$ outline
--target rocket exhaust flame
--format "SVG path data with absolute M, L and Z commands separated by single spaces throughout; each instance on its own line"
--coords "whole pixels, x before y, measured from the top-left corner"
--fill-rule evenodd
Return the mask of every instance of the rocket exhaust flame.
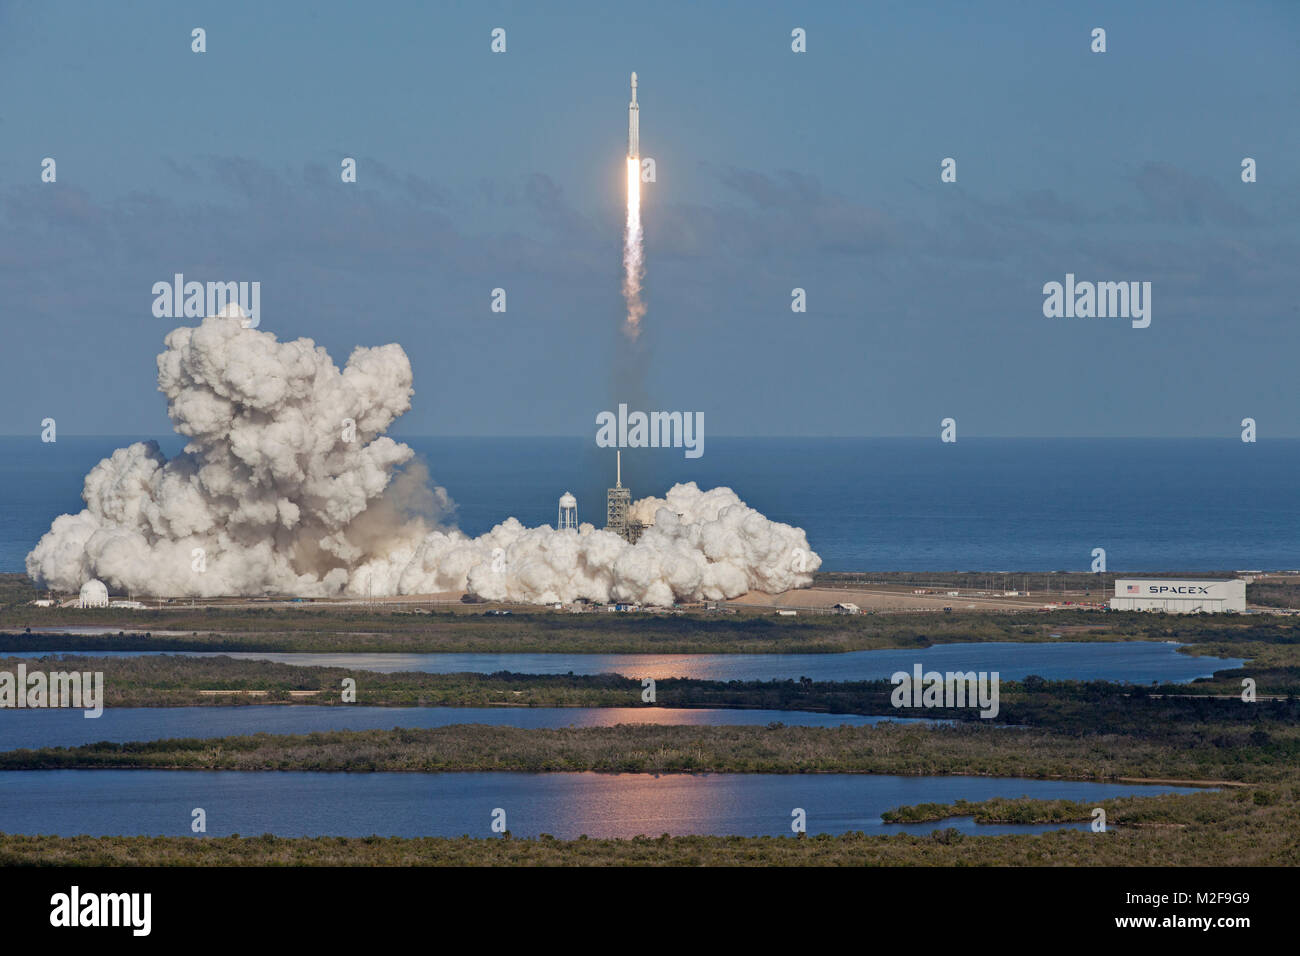
M 632 72 L 631 79 L 632 100 L 629 105 L 629 121 L 627 171 L 627 213 L 624 242 L 624 269 L 623 294 L 628 308 L 624 331 L 634 341 L 640 333 L 642 319 L 646 310 L 641 297 L 642 280 L 644 271 L 643 242 L 640 213 L 639 107 L 637 103 L 637 76 Z
M 640 168 L 638 159 L 630 157 L 627 161 L 627 216 L 624 245 L 624 269 L 623 294 L 628 308 L 624 331 L 634 341 L 640 333 L 640 322 L 646 311 L 645 305 L 641 298 L 641 286 L 644 268 L 639 201 Z

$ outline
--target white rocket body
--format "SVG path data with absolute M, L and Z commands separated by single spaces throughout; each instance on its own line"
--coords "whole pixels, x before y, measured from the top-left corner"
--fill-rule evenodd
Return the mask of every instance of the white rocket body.
M 634 71 L 631 75 L 631 87 L 632 97 L 629 107 L 628 150 L 628 159 L 639 159 L 639 109 L 636 98 L 637 90 L 637 77 Z

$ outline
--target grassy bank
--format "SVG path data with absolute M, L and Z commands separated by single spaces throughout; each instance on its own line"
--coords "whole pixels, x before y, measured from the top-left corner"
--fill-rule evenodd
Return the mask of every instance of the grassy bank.
M 927 803 L 890 809 L 881 815 L 886 823 L 910 824 L 938 822 L 959 817 L 969 817 L 979 824 L 1044 824 L 1093 822 L 1095 808 L 1105 809 L 1107 828 L 1193 826 L 1201 825 L 1216 808 L 1247 802 L 1256 806 L 1291 805 L 1300 799 L 1300 785 L 1256 788 L 1248 796 L 1236 795 L 1222 800 L 1207 794 L 1195 794 L 1193 800 L 1182 794 L 1124 797 L 1101 801 L 1037 800 L 1026 798 L 994 798 L 983 801 L 958 800 L 951 804 Z
M 774 724 L 766 727 L 621 725 L 613 727 L 532 729 L 478 725 L 380 731 L 338 731 L 296 735 L 261 734 L 210 739 L 183 739 L 13 751 L 0 754 L 0 770 L 59 769 L 176 769 L 193 770 L 379 772 L 518 771 L 523 772 L 637 772 L 963 774 L 1105 781 L 1121 778 L 1259 782 L 1295 781 L 1300 775 L 1300 726 L 1279 720 L 1255 731 L 1241 726 L 1186 722 L 1146 736 L 1105 733 L 1075 734 L 971 724 L 940 726 L 885 724 L 872 727 L 810 728 Z
M 223 657 L 199 658 L 163 654 L 124 658 L 65 655 L 21 659 L 0 657 L 0 671 L 14 672 L 23 663 L 29 670 L 103 672 L 106 707 L 160 707 L 267 704 L 341 706 L 344 679 L 355 680 L 356 704 L 369 706 L 536 707 L 643 707 L 641 681 L 616 675 L 532 675 L 503 672 L 484 674 L 383 673 L 335 667 L 309 667 Z M 1117 729 L 1137 728 L 1152 720 L 1214 717 L 1224 720 L 1253 719 L 1253 713 L 1239 706 L 1240 674 L 1249 673 L 1256 681 L 1259 695 L 1300 695 L 1300 666 L 1277 665 L 1222 672 L 1215 679 L 1156 687 L 1138 687 L 1100 682 L 1043 681 L 1001 682 L 999 722 L 1064 727 L 1073 719 Z M 727 681 L 663 679 L 656 682 L 656 706 L 796 710 L 832 713 L 929 717 L 957 720 L 980 720 L 973 709 L 936 711 L 893 707 L 888 681 L 833 682 L 805 680 Z M 1210 700 L 1217 693 L 1231 698 L 1223 701 Z
M 376 609 L 310 609 L 265 608 L 237 610 L 89 611 L 50 612 L 26 607 L 0 613 L 0 651 L 33 648 L 52 650 L 189 650 L 326 651 L 428 653 L 453 652 L 649 653 L 829 653 L 963 641 L 1054 640 L 1050 635 L 1064 626 L 1100 626 L 1102 618 L 1080 612 L 1064 612 L 1053 617 L 980 613 L 894 617 L 880 615 L 795 617 L 691 614 L 676 616 L 601 613 L 517 612 L 504 617 L 442 612 L 414 615 Z M 39 630 L 63 626 L 132 628 L 132 632 L 94 636 L 26 634 L 24 628 Z M 1119 629 L 1109 639 L 1141 638 L 1144 632 Z M 1090 629 L 1083 629 L 1069 639 L 1097 639 Z
M 701 614 L 674 616 L 537 612 L 491 617 L 444 612 L 416 615 L 356 608 L 310 610 L 264 609 L 192 611 L 69 611 L 70 621 L 55 620 L 39 609 L 23 607 L 0 613 L 0 651 L 31 650 L 65 651 L 144 650 L 413 653 L 465 652 L 636 653 L 827 653 L 894 648 L 918 648 L 951 643 L 1156 640 L 1221 647 L 1249 644 L 1300 644 L 1300 619 L 1238 615 L 1190 616 L 1068 611 L 1014 614 L 979 612 L 936 614 L 795 617 Z M 24 628 L 42 629 L 64 625 L 136 628 L 140 632 L 87 636 L 24 633 Z
M 198 658 L 162 654 L 128 658 L 61 655 L 21 659 L 0 657 L 0 671 L 13 671 L 23 662 L 29 670 L 103 672 L 106 707 L 155 707 L 257 705 L 353 706 L 342 701 L 343 679 L 355 680 L 356 705 L 406 707 L 439 706 L 464 707 L 519 706 L 548 707 L 614 707 L 640 705 L 641 682 L 615 675 L 566 675 L 480 674 L 386 673 L 330 667 L 312 667 L 224 657 Z

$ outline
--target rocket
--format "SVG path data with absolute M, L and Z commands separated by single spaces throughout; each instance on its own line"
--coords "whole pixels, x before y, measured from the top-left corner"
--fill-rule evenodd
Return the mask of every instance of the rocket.
M 628 124 L 628 159 L 639 159 L 639 109 L 636 98 L 637 88 L 637 77 L 635 71 L 631 75 L 631 90 L 632 98 L 629 105 Z

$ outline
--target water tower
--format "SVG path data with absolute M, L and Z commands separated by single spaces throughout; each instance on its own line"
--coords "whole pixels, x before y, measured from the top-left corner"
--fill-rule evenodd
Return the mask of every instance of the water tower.
M 558 530 L 572 529 L 576 531 L 578 526 L 576 516 L 576 498 L 571 493 L 567 492 L 560 497 L 558 504 Z

